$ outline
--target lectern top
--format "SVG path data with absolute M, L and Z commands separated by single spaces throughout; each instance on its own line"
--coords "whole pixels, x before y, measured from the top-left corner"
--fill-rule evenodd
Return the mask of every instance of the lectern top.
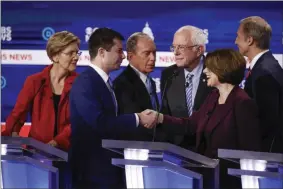
M 154 156 L 157 154 L 164 154 L 172 156 L 181 160 L 186 160 L 184 161 L 192 162 L 192 161 L 203 165 L 209 167 L 213 168 L 217 166 L 219 161 L 214 159 L 211 159 L 205 156 L 199 154 L 180 147 L 169 143 L 159 142 L 154 142 L 136 141 L 114 140 L 102 140 L 102 147 L 118 153 L 123 154 L 124 149 L 145 149 L 149 151 L 149 156 Z
M 264 160 L 271 163 L 283 163 L 283 154 L 275 153 L 262 152 L 252 151 L 237 150 L 223 149 L 218 149 L 218 156 L 219 158 L 228 159 L 247 159 L 260 160 Z
M 22 153 L 25 155 L 31 155 L 34 157 L 43 158 L 41 159 L 58 160 L 56 161 L 61 160 L 67 161 L 68 159 L 68 153 L 56 148 L 51 146 L 52 145 L 45 144 L 32 138 L 24 137 L 14 137 L 2 136 L 1 139 L 1 155 L 16 154 Z

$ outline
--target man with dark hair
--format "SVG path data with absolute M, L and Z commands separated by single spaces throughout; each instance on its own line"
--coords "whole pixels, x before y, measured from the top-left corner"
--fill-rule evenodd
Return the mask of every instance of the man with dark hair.
M 152 109 L 157 110 L 159 106 L 158 99 L 156 92 L 156 87 L 155 83 L 149 74 L 153 71 L 155 67 L 156 53 L 156 47 L 153 40 L 146 34 L 140 32 L 136 32 L 130 36 L 127 42 L 126 49 L 127 47 L 127 57 L 129 64 L 125 70 L 114 80 L 114 88 L 119 108 L 119 113 L 123 114 L 128 113 L 140 112 L 146 109 Z M 127 135 L 127 139 L 147 141 L 152 139 L 152 130 L 147 129 L 141 126 L 137 131 L 137 135 Z
M 248 57 L 250 61 L 249 70 L 246 80 L 245 86 L 245 90 L 251 98 L 254 98 L 258 106 L 262 137 L 262 151 L 273 152 L 283 152 L 282 140 L 283 130 L 283 71 L 278 62 L 274 57 L 269 49 L 272 30 L 270 25 L 262 18 L 257 16 L 253 16 L 241 20 L 237 33 L 237 37 L 235 43 L 238 47 L 241 54 Z
M 72 87 L 70 94 L 71 131 L 71 147 L 69 155 L 69 160 L 71 165 L 73 176 L 73 188 L 125 188 L 123 177 L 123 169 L 115 167 L 111 164 L 111 160 L 116 154 L 107 150 L 102 148 L 101 139 L 120 139 L 124 133 L 128 133 L 135 132 L 139 125 L 145 126 L 155 121 L 155 119 L 142 113 L 117 115 L 118 108 L 116 98 L 114 93 L 109 75 L 113 71 L 119 69 L 122 61 L 125 57 L 122 46 L 123 36 L 114 30 L 106 28 L 102 28 L 96 30 L 91 36 L 89 40 L 89 52 L 91 59 L 91 63 L 88 68 L 78 76 Z

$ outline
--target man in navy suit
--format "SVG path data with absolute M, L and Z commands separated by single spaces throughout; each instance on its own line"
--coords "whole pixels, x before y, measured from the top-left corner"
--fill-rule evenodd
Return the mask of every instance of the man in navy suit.
M 116 98 L 114 93 L 109 75 L 113 70 L 118 70 L 125 56 L 123 52 L 122 42 L 124 39 L 121 34 L 111 29 L 105 28 L 99 28 L 91 36 L 89 40 L 89 52 L 91 60 L 90 66 L 83 72 L 79 75 L 73 84 L 70 94 L 71 130 L 71 148 L 69 154 L 69 160 L 71 165 L 73 177 L 73 188 L 125 188 L 123 177 L 123 169 L 111 165 L 111 160 L 116 154 L 107 150 L 102 148 L 101 143 L 102 139 L 121 139 L 122 134 L 135 132 L 139 125 L 145 126 L 154 122 L 154 119 L 141 113 L 131 114 L 117 115 L 118 108 Z
M 278 62 L 274 57 L 269 49 L 272 30 L 270 25 L 262 18 L 257 16 L 253 16 L 241 20 L 239 28 L 237 32 L 237 37 L 235 42 L 238 47 L 241 54 L 248 57 L 250 61 L 249 71 L 246 79 L 245 90 L 250 97 L 255 99 L 258 106 L 262 137 L 262 151 L 275 152 L 283 152 L 282 139 L 283 133 L 283 71 Z

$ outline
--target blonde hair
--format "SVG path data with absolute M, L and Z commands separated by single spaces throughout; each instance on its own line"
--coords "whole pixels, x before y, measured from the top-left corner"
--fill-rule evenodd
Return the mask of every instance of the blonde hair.
M 70 32 L 66 31 L 62 31 L 54 34 L 49 38 L 46 48 L 47 54 L 50 60 L 53 61 L 53 57 L 59 53 L 72 43 L 78 43 L 76 44 L 80 45 L 80 40 L 77 36 Z

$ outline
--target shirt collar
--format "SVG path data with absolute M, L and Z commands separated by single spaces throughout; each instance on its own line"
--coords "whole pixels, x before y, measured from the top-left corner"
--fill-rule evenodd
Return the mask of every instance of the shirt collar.
M 201 62 L 196 66 L 198 67 L 194 68 L 190 73 L 187 69 L 184 69 L 185 77 L 186 78 L 188 74 L 192 74 L 194 77 L 195 78 L 201 77 L 200 76 L 202 72 L 203 65 L 203 61 L 199 61 Z
M 267 50 L 263 51 L 259 53 L 254 57 L 250 63 L 250 66 L 249 67 L 251 71 L 252 69 L 260 57 L 265 53 L 269 51 L 270 50 Z
M 95 65 L 91 63 L 89 66 L 93 68 L 101 77 L 106 84 L 108 80 L 109 79 L 109 75 L 105 73 L 102 69 Z
M 145 82 L 146 84 L 146 80 L 148 76 L 148 73 L 147 75 L 141 72 L 136 68 L 132 65 L 130 64 L 129 64 L 131 67 L 136 73 L 140 78 L 144 84 Z

